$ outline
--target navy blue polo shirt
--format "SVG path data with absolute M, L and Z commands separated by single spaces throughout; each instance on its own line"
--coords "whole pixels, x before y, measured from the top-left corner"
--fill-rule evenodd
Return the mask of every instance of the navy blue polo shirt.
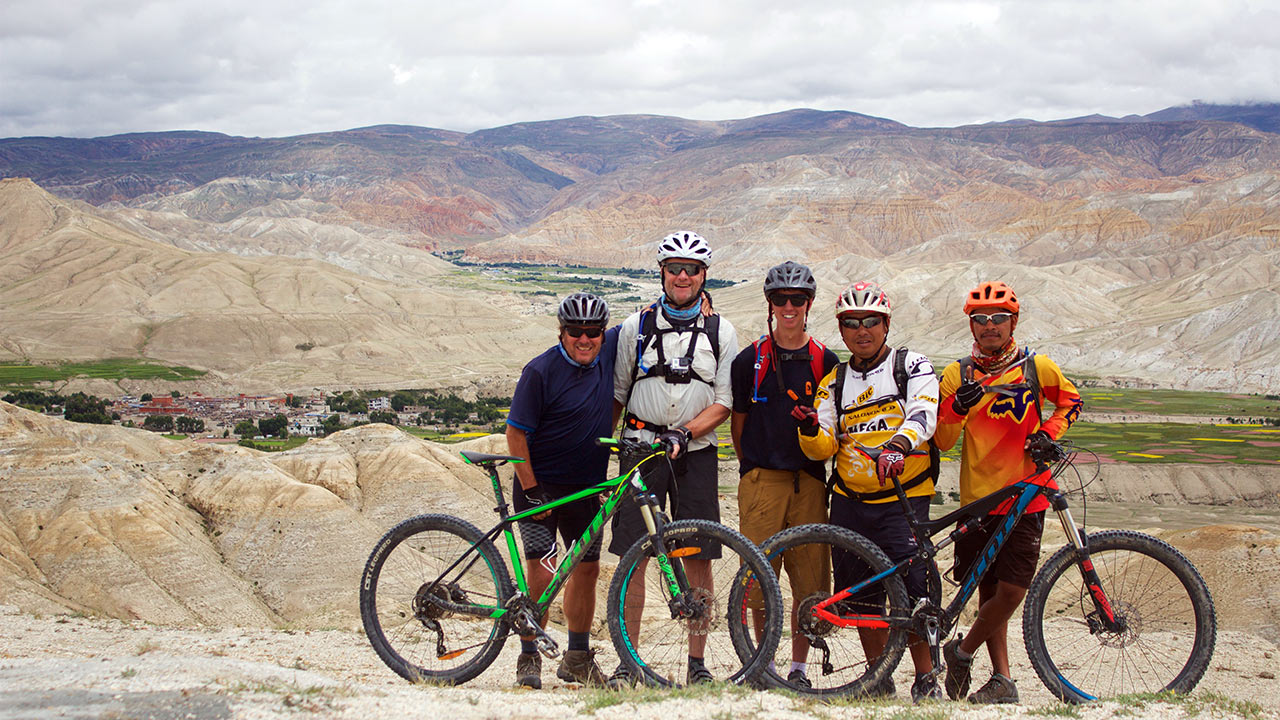
M 826 480 L 823 463 L 811 460 L 800 450 L 796 422 L 790 413 L 797 403 L 784 393 L 779 398 L 775 363 L 771 362 L 757 390 L 754 384 L 756 348 L 749 344 L 735 358 L 731 366 L 731 382 L 733 393 L 733 411 L 746 414 L 739 445 L 743 455 L 738 458 L 740 475 L 758 467 L 774 470 L 803 470 L 818 480 Z M 813 406 L 813 392 L 818 387 L 808 360 L 787 360 L 782 362 L 783 387 L 794 390 L 805 404 Z M 839 363 L 838 357 L 827 348 L 823 355 L 824 375 Z M 753 403 L 753 397 L 761 398 Z
M 609 451 L 596 445 L 595 439 L 612 435 L 613 371 L 617 351 L 619 327 L 615 326 L 605 333 L 602 348 L 595 362 L 589 367 L 578 366 L 564 356 L 558 343 L 530 361 L 523 369 L 514 394 L 506 423 L 526 432 L 532 469 L 540 482 L 584 486 L 602 481 L 607 478 Z

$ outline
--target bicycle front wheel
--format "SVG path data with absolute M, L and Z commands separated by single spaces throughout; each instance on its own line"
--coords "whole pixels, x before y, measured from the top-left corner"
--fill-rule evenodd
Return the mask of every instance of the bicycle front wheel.
M 649 686 L 682 686 L 699 679 L 688 669 L 688 657 L 700 657 L 714 680 L 738 684 L 755 679 L 771 659 L 780 637 L 782 617 L 778 583 L 759 549 L 739 533 L 720 524 L 703 520 L 684 520 L 666 524 L 662 537 L 669 551 L 667 561 L 687 579 L 687 589 L 675 598 L 647 536 L 636 542 L 622 557 L 611 581 L 606 614 L 616 651 L 634 678 Z M 731 633 L 741 634 L 751 605 L 759 606 L 764 617 L 761 640 L 751 649 L 733 640 Z
M 447 575 L 441 575 L 484 535 L 465 520 L 445 515 L 420 515 L 401 522 L 379 540 L 365 567 L 360 590 L 360 606 L 365 632 L 380 658 L 395 672 L 408 680 L 460 684 L 477 676 L 493 662 L 508 637 L 506 622 L 492 617 L 447 611 L 433 599 L 490 610 L 503 607 L 512 594 L 507 566 L 490 541 L 486 541 Z
M 1078 556 L 1070 543 L 1053 555 L 1036 576 L 1028 590 L 1023 625 L 1026 648 L 1033 667 L 1048 689 L 1062 701 L 1079 703 L 1120 695 L 1166 691 L 1186 693 L 1193 689 L 1209 666 L 1216 639 L 1216 618 L 1209 590 L 1192 564 L 1173 547 L 1149 535 L 1127 531 L 1107 531 L 1088 536 L 1089 557 L 1101 582 L 1101 588 L 1122 626 L 1118 631 L 1104 628 L 1078 565 Z
M 841 591 L 889 569 L 893 564 L 876 544 L 856 532 L 831 524 L 809 524 L 787 529 L 767 539 L 761 548 L 771 564 L 782 572 L 781 588 L 786 618 L 784 622 L 784 641 L 778 647 L 773 666 L 766 670 L 764 680 L 770 685 L 812 695 L 872 695 L 889 678 L 903 655 L 907 642 L 911 610 L 902 575 L 891 573 L 842 601 L 828 605 L 828 611 L 852 623 L 842 627 L 815 615 L 812 608 Z M 786 676 L 793 660 L 808 663 L 804 682 L 793 681 Z M 860 628 L 852 624 L 855 618 L 874 622 L 883 618 L 887 628 Z

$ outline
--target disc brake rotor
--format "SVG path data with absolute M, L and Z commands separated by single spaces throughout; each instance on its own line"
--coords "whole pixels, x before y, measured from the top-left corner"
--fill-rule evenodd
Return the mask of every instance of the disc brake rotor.
M 828 621 L 814 614 L 813 609 L 820 603 L 830 598 L 828 594 L 818 592 L 810 595 L 801 600 L 795 611 L 799 631 L 807 636 L 820 637 L 828 636 L 834 632 L 835 626 Z

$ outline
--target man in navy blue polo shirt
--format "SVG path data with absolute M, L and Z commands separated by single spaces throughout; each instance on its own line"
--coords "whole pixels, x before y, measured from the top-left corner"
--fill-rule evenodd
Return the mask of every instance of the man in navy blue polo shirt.
M 604 300 L 590 293 L 575 293 L 562 300 L 558 314 L 560 326 L 559 342 L 529 362 L 524 368 L 513 397 L 506 430 L 509 454 L 530 460 L 517 464 L 512 501 L 517 513 L 573 493 L 607 478 L 608 450 L 595 444 L 595 439 L 613 434 L 613 370 L 617 349 L 618 328 L 606 331 L 610 313 Z M 564 591 L 564 610 L 569 633 L 568 649 L 556 673 L 562 680 L 603 687 L 605 681 L 589 647 L 589 632 L 594 614 L 601 542 L 598 538 L 568 579 Z M 567 546 L 582 535 L 601 506 L 596 496 L 556 508 L 545 515 L 519 523 L 529 574 L 529 588 L 532 598 L 540 597 L 553 575 L 540 560 L 555 557 L 557 529 Z M 541 688 L 541 660 L 531 637 L 524 637 L 517 665 L 517 685 Z

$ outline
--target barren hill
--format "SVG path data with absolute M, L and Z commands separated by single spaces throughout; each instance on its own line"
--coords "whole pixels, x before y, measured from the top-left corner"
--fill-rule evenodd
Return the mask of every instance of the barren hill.
M 65 422 L 0 403 L 0 546 L 0 604 L 41 613 L 79 611 L 164 624 L 257 627 L 357 627 L 357 578 L 377 537 L 401 519 L 427 511 L 459 515 L 484 528 L 493 523 L 491 490 L 483 473 L 459 459 L 457 447 L 421 441 L 386 425 L 364 425 L 283 453 L 269 454 L 239 447 L 172 441 L 143 430 Z M 1280 639 L 1280 566 L 1275 563 L 1280 537 L 1258 528 L 1218 526 L 1162 533 L 1201 568 L 1217 598 L 1223 627 Z M 1277 476 L 1196 479 L 1148 466 L 1141 479 L 1104 477 L 1090 492 L 1094 499 L 1158 497 L 1167 502 L 1274 503 Z M 489 452 L 506 451 L 501 436 L 490 436 L 462 446 Z M 721 498 L 726 523 L 736 526 L 736 503 L 731 491 Z M 1261 497 L 1250 500 L 1229 493 L 1265 485 Z M 1046 553 L 1064 539 L 1052 526 L 1046 533 Z M 606 579 L 614 558 L 606 557 Z
M 1146 116 L 923 129 L 854 113 L 801 110 L 719 123 L 640 115 L 524 123 L 467 134 L 424 128 L 381 126 L 287 138 L 237 138 L 207 133 L 153 133 L 94 139 L 28 138 L 0 140 L 0 175 L 28 175 L 58 195 L 97 203 L 98 210 L 62 201 L 63 212 L 103 222 L 78 244 L 126 233 L 134 267 L 164 268 L 165 281 L 121 281 L 119 268 L 89 251 L 77 264 L 49 260 L 47 247 L 6 266 L 0 296 L 25 302 L 20 311 L 3 308 L 0 355 L 40 359 L 141 355 L 207 368 L 272 389 L 297 389 L 325 382 L 403 384 L 425 376 L 456 377 L 458 351 L 488 356 L 486 381 L 509 386 L 518 367 L 544 343 L 520 332 L 526 317 L 545 316 L 550 300 L 452 289 L 448 266 L 420 249 L 464 248 L 469 259 L 652 268 L 654 247 L 664 232 L 684 226 L 704 232 L 715 248 L 714 276 L 750 282 L 716 300 L 748 339 L 764 329 L 756 284 L 765 268 L 789 258 L 811 263 L 824 280 L 815 329 L 826 341 L 837 341 L 827 293 L 854 279 L 875 278 L 888 288 L 898 307 L 894 338 L 939 357 L 955 357 L 969 346 L 962 323 L 955 322 L 960 293 L 981 278 L 1011 280 L 1027 305 L 1019 338 L 1077 372 L 1189 388 L 1266 392 L 1280 380 L 1280 135 L 1273 134 L 1278 105 L 1182 107 Z M 12 221 L 0 217 L 12 242 L 35 247 L 49 223 Z M 460 342 L 452 325 L 425 320 L 424 305 L 469 320 Z M 250 315 L 290 318 L 264 331 L 234 317 Z M 502 307 L 518 330 L 496 338 L 498 315 L 484 306 Z M 37 255 L 52 283 L 27 282 L 26 271 Z M 190 252 L 142 260 L 158 244 Z M 269 265 L 266 256 L 327 263 Z M 216 278 L 217 290 L 200 289 L 201 278 Z M 241 300 L 219 299 L 225 286 Z M 63 233 L 88 226 L 77 219 Z
M 331 263 L 285 258 L 248 258 L 217 253 L 188 251 L 147 239 L 93 209 L 56 198 L 25 180 L 0 180 L 0 344 L 0 356 L 46 359 L 142 356 L 220 372 L 242 390 L 416 382 L 419 386 L 484 385 L 507 378 L 553 338 L 545 320 L 510 314 L 474 294 L 449 288 L 391 283 L 344 270 Z

